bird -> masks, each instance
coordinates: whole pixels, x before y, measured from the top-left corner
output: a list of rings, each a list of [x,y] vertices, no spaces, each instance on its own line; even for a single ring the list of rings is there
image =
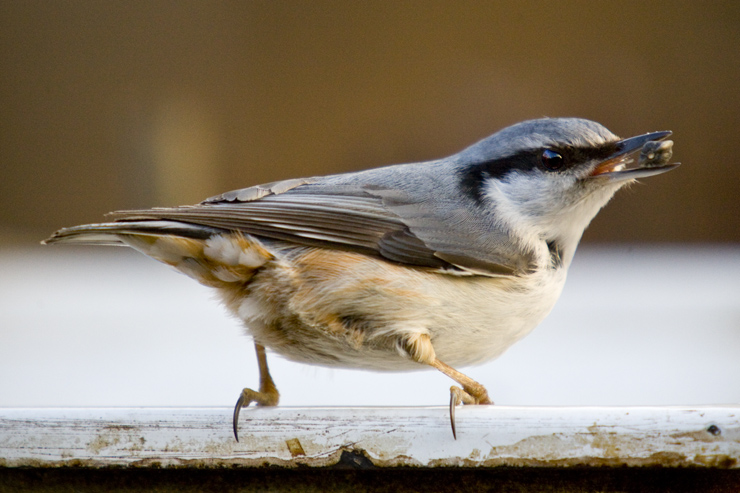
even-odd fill
[[[311,365],[381,371],[407,371],[434,368],[451,378],[449,414],[453,436],[456,440],[455,406],[493,404],[485,387],[456,368],[484,363],[496,358],[539,325],[557,302],[583,231],[619,189],[637,180],[673,170],[671,131],[660,131],[622,139],[597,122],[580,118],[540,118],[511,125],[449,157],[425,162],[385,166],[361,171],[286,180],[226,192],[193,205],[112,212],[107,222],[63,228],[42,242],[129,246],[214,289],[227,310],[241,320],[254,342],[259,370],[259,389],[243,388],[233,412],[233,432],[237,442],[239,413],[244,406],[277,406],[280,395],[268,369],[266,349],[287,359]]]

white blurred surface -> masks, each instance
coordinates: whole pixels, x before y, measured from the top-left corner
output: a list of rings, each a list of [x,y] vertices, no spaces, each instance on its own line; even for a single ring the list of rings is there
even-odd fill
[[[0,406],[232,406],[243,387],[259,385],[252,342],[211,296],[208,289],[133,251],[121,248],[39,247],[0,249]],[[607,247],[582,247],[576,255],[563,295],[550,316],[530,335],[495,362],[462,370],[486,386],[495,403],[510,405],[699,405],[740,403],[740,246],[662,247],[619,245]],[[448,400],[449,379],[432,370],[408,373],[378,373],[320,368],[291,363],[273,355],[268,360],[284,405],[302,406],[387,405],[444,405]]]

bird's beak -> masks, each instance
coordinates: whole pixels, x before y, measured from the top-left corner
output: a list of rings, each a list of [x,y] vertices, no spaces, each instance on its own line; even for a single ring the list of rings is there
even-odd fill
[[[680,163],[667,164],[672,156],[672,148],[673,142],[665,139],[673,133],[669,131],[662,131],[642,135],[622,140],[616,143],[617,148],[616,152],[597,165],[588,176],[588,178],[604,178],[614,181],[620,181],[629,180],[651,176],[666,172],[677,167]],[[627,167],[634,162],[637,157],[637,165],[633,167]],[[635,155],[640,151],[639,158]]]

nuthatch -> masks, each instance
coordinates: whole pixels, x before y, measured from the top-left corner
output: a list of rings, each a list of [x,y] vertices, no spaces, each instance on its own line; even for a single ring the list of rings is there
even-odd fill
[[[251,404],[274,406],[280,397],[268,370],[265,347],[293,361],[326,366],[394,372],[434,367],[461,385],[451,387],[450,418],[455,435],[454,409],[457,404],[491,404],[485,387],[453,368],[493,360],[536,327],[550,311],[561,293],[568,269],[585,228],[619,188],[637,179],[673,170],[670,132],[656,132],[622,140],[598,123],[569,117],[525,121],[504,129],[450,157],[429,162],[382,167],[359,172],[282,181],[228,192],[191,206],[114,212],[112,222],[64,228],[44,242],[126,245],[171,266],[218,292],[227,309],[241,319],[255,342],[260,370],[259,392],[245,387],[233,411],[235,437],[240,408]]]

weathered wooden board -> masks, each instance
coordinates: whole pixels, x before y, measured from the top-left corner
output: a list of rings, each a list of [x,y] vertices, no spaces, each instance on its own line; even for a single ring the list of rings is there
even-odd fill
[[[740,468],[740,407],[610,407],[606,408],[473,406],[457,409],[458,440],[453,440],[446,407],[369,408],[244,408],[240,422],[240,443],[235,442],[231,429],[231,409],[222,408],[0,408],[0,466],[63,466],[208,467],[273,465],[287,467],[307,466],[320,467],[335,465],[347,451],[370,467],[414,466],[421,467],[451,466],[488,467],[507,465],[530,466],[572,466],[576,465]]]

